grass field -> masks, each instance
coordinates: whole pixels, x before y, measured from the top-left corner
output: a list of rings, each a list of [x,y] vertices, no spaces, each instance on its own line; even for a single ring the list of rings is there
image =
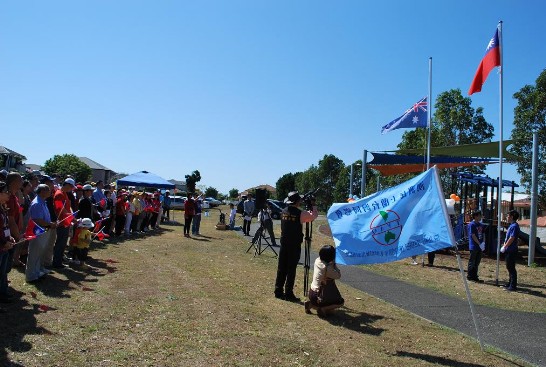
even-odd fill
[[[153,235],[97,245],[90,254],[93,259],[90,263],[94,268],[88,271],[69,269],[50,275],[40,283],[31,285],[24,282],[24,275],[16,270],[9,274],[13,288],[19,292],[20,301],[6,307],[7,312],[1,315],[0,364],[8,366],[432,366],[436,365],[469,367],[527,365],[496,350],[481,351],[477,342],[453,331],[438,326],[342,284],[339,286],[347,304],[328,320],[305,314],[302,305],[273,298],[273,285],[277,263],[270,250],[256,257],[246,251],[248,243],[234,231],[219,231],[215,229],[217,215],[203,218],[201,237],[183,238],[180,225],[165,226]],[[300,267],[297,278],[297,293],[301,294],[302,271]],[[315,231],[315,247],[322,244],[322,235]]]

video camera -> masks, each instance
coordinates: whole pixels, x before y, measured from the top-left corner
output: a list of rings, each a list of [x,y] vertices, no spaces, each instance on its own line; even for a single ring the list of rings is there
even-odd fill
[[[312,190],[304,194],[302,198],[302,201],[304,201],[308,210],[312,209],[312,207],[316,199],[316,195],[319,190],[319,188],[316,188],[318,189]]]

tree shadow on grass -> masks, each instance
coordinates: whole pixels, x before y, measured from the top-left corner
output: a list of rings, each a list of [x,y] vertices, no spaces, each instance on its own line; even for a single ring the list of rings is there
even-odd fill
[[[384,319],[384,316],[368,314],[344,307],[343,307],[333,312],[335,313],[325,319],[332,325],[344,327],[351,330],[362,333],[377,336],[381,335],[386,329],[373,327],[371,324],[378,320]]]
[[[16,299],[13,303],[1,306],[6,311],[0,314],[1,335],[0,342],[0,366],[20,367],[22,364],[10,360],[8,355],[9,351],[21,353],[28,352],[32,349],[32,344],[24,340],[26,335],[37,334],[51,335],[52,334],[49,330],[37,326],[37,321],[35,316],[37,313],[54,311],[54,309],[41,305],[35,300],[29,301],[22,297],[24,293],[16,291],[14,295]]]

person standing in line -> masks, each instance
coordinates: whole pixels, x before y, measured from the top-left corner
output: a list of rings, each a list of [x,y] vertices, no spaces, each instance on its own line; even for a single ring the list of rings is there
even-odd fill
[[[519,214],[516,210],[512,210],[507,213],[507,220],[510,224],[506,234],[505,241],[500,250],[505,256],[506,267],[509,274],[509,281],[504,288],[507,291],[517,291],[517,281],[516,260],[518,248],[518,240],[520,232],[520,228],[518,222]]]
[[[468,230],[469,246],[470,255],[468,265],[467,280],[483,283],[483,280],[480,280],[478,276],[478,268],[480,264],[482,256],[482,252],[485,250],[484,231],[485,225],[481,223],[482,217],[481,211],[475,211],[472,215],[473,220],[467,226]]]
[[[55,192],[54,197],[54,203],[55,209],[58,214],[59,222],[56,229],[57,237],[54,247],[53,256],[53,267],[57,269],[65,268],[63,261],[64,252],[68,241],[70,228],[74,219],[74,218],[68,193],[71,193],[75,186],[75,181],[71,178],[67,178],[63,183],[62,187]]]
[[[126,208],[126,216],[124,232],[125,236],[130,236],[131,234],[131,229],[133,216],[135,212],[135,207],[133,203],[133,194],[129,193],[127,197]]]
[[[50,189],[50,194],[45,201],[49,212],[51,221],[56,222],[58,218],[57,214],[55,210],[54,202],[53,197],[55,192],[55,188],[53,180],[48,175],[41,177],[40,184],[46,184]],[[55,230],[50,230],[49,237],[48,241],[44,250],[43,261],[43,266],[47,268],[52,266],[54,245],[56,241],[57,236],[56,227]]]
[[[12,296],[8,291],[8,277],[7,279],[9,257],[11,256],[10,251],[15,244],[15,239],[11,236],[7,210],[7,205],[10,195],[6,182],[0,181],[0,225],[2,225],[2,229],[0,231],[0,303],[9,303],[13,300]],[[4,310],[0,308],[0,310]]]
[[[189,194],[184,204],[184,216],[185,220],[184,229],[184,236],[186,237],[190,237],[190,232],[191,224],[193,217],[195,213],[195,205],[193,200]]]
[[[243,231],[246,236],[250,236],[250,229],[252,216],[254,212],[255,208],[255,204],[252,200],[252,195],[248,194],[246,199],[243,205],[244,212],[244,216]]]
[[[29,252],[26,265],[25,276],[27,282],[34,282],[50,272],[44,268],[44,254],[50,237],[57,225],[55,221],[52,221],[47,205],[46,200],[51,194],[50,187],[45,184],[40,184],[37,188],[37,195],[32,202],[29,209],[30,215],[30,220],[42,228],[47,230],[46,232],[29,241]]]
[[[280,239],[281,247],[279,252],[277,273],[274,293],[276,298],[282,299],[293,302],[300,302],[299,298],[295,296],[293,289],[294,287],[297,265],[299,261],[301,252],[301,247],[304,237],[302,223],[311,222],[317,218],[318,213],[314,198],[311,198],[305,211],[299,209],[303,199],[296,190],[289,193],[284,202],[289,205],[283,209],[281,217],[281,235]]]

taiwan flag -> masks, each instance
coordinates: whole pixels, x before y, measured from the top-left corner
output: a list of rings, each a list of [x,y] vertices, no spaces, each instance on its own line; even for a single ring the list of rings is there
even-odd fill
[[[501,66],[500,48],[499,39],[499,32],[497,28],[494,35],[488,44],[485,53],[485,55],[481,61],[476,72],[469,90],[468,93],[470,95],[481,91],[482,87],[490,72],[493,68],[497,66]]]
[[[24,238],[27,240],[31,240],[44,233],[45,229],[36,224],[32,219],[30,219],[27,226],[26,230],[24,234]]]

